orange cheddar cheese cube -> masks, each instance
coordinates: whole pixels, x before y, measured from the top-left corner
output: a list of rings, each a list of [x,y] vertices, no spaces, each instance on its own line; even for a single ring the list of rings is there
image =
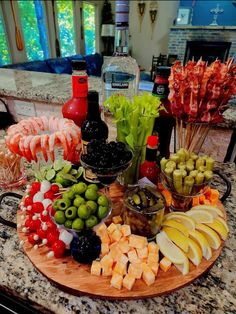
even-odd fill
[[[102,243],[101,246],[101,256],[103,256],[107,254],[108,252],[109,254],[109,244],[107,243]]]
[[[159,261],[159,254],[157,253],[149,253],[147,259],[147,264],[151,262],[158,263]]]
[[[142,278],[144,281],[148,286],[152,285],[155,281],[155,275],[151,269],[146,263],[142,263],[143,272],[142,274]]]
[[[113,274],[110,282],[111,286],[115,288],[120,290],[122,286],[123,280],[123,276],[114,272],[113,273]]]
[[[110,234],[112,234],[116,229],[117,231],[117,225],[115,223],[111,223],[107,228],[107,232]]]
[[[141,259],[144,259],[148,257],[148,248],[146,245],[144,248],[140,249],[136,249],[138,257]]]
[[[96,230],[96,234],[99,236],[101,236],[102,232],[103,234],[105,230],[106,232],[107,226],[104,224],[106,223],[103,223],[100,225],[99,226]]]
[[[111,244],[110,247],[110,254],[113,259],[115,259],[119,256],[122,255],[122,252],[121,252],[117,243],[118,242],[115,242]]]
[[[113,272],[117,273],[121,275],[125,275],[127,272],[127,263],[123,263],[119,261],[118,261],[115,266],[113,270]]]
[[[108,255],[103,256],[101,260],[100,261],[100,262],[103,268],[104,267],[112,267],[113,263],[113,259],[110,254],[106,254]]]
[[[101,240],[102,243],[108,243],[108,245],[111,241],[109,235],[106,230],[104,231],[102,231],[99,236]]]
[[[129,237],[129,244],[130,246],[138,249],[142,249],[148,244],[147,239],[148,238],[137,235],[131,234]]]
[[[119,258],[119,261],[125,264],[127,264],[129,260],[127,256],[125,254],[121,254]]]
[[[158,253],[159,249],[158,245],[154,242],[152,241],[153,242],[149,242],[148,245],[148,252],[151,253]]]
[[[121,216],[119,214],[118,216],[114,216],[112,219],[113,223],[118,224],[122,223],[122,221],[123,221]]]
[[[122,234],[120,230],[118,229],[117,229],[111,234],[110,235],[111,242],[116,242],[120,240],[122,236]]]
[[[108,276],[106,277],[111,276],[112,276],[113,270],[112,272],[112,267],[104,267],[103,265],[102,270],[102,276]]]
[[[154,262],[150,262],[149,264],[148,262],[148,265],[151,269],[155,275],[156,276],[158,272],[159,266],[159,264],[155,262],[154,264]]]
[[[143,270],[142,265],[141,263],[130,263],[128,269],[128,274],[132,276],[137,279],[140,279],[142,275]]]
[[[160,262],[160,268],[165,272],[169,270],[171,266],[172,262],[166,257],[163,257],[161,261]]]
[[[121,225],[120,230],[122,232],[123,236],[127,236],[131,235],[131,229],[129,225]]]
[[[129,290],[131,290],[135,282],[135,277],[131,276],[133,275],[128,274],[124,277],[123,282],[123,287],[124,287]]]
[[[129,260],[132,264],[132,262],[136,263],[135,262],[137,263],[141,261],[140,260],[138,257],[135,249],[134,249],[132,250],[131,250],[127,253]]]
[[[95,260],[92,262],[91,269],[91,274],[93,275],[100,276],[101,274],[102,267],[100,262]]]
[[[129,242],[129,241],[123,238],[119,241],[118,245],[119,247],[119,248],[122,253],[128,253],[130,249]]]

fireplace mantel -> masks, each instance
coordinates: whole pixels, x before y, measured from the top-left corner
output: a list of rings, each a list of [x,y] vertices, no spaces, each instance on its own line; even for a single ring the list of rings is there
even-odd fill
[[[236,26],[210,26],[212,25],[205,26],[201,26],[185,25],[175,25],[170,28],[172,30],[178,29],[189,30],[201,29],[200,30],[231,30],[236,30]]]

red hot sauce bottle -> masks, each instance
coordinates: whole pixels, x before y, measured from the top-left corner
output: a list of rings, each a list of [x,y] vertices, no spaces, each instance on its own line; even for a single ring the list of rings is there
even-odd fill
[[[72,76],[72,98],[70,99],[63,105],[62,110],[63,117],[73,120],[75,124],[81,127],[86,118],[88,104],[87,106],[88,84],[88,77],[86,71],[86,60],[72,60],[72,67],[73,71]]]
[[[158,146],[158,136],[153,135],[148,137],[146,152],[146,157],[144,162],[140,165],[139,178],[147,177],[149,180],[155,184],[157,184],[159,171],[156,161]]]

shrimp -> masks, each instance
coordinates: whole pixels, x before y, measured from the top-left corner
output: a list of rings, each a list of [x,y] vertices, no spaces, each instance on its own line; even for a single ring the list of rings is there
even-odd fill
[[[58,131],[58,132],[55,133],[56,138],[59,140],[63,147],[64,153],[64,159],[66,159],[68,155],[68,151],[67,140],[64,134],[63,133]]]
[[[41,141],[40,145],[44,159],[46,160],[44,161],[48,161],[48,157],[47,153],[49,144],[48,142],[49,140],[49,136],[48,134],[44,134],[42,135],[41,136]]]
[[[49,142],[48,140],[49,146],[49,154],[51,161],[54,161],[55,158],[54,151],[56,139],[55,133],[51,134],[49,137]]]
[[[9,145],[8,146],[8,147],[12,152],[16,154],[20,154],[19,142],[22,136],[22,134],[18,133],[14,134],[16,135],[11,136]]]
[[[23,144],[24,148],[24,152],[27,160],[30,161],[32,160],[32,156],[30,148],[30,144],[31,140],[35,137],[33,135],[29,135],[29,136],[24,137],[24,142]]]
[[[30,150],[32,155],[32,159],[36,161],[36,162],[38,161],[37,156],[37,149],[40,147],[41,137],[40,135],[37,135],[33,137],[29,144],[30,144]]]
[[[49,126],[49,122],[47,117],[46,116],[42,116],[41,119],[43,123],[44,129],[44,130],[48,130]]]

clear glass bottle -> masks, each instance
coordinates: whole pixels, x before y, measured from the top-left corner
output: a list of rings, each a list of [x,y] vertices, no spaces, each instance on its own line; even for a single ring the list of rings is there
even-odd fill
[[[129,16],[129,0],[116,0],[116,23],[115,46],[115,50],[113,56],[109,58],[105,59],[102,70],[103,94],[103,102],[109,97],[113,94],[121,94],[126,96],[130,98],[137,94],[139,81],[139,68],[137,63],[135,59],[129,56],[129,22],[128,24]]]

